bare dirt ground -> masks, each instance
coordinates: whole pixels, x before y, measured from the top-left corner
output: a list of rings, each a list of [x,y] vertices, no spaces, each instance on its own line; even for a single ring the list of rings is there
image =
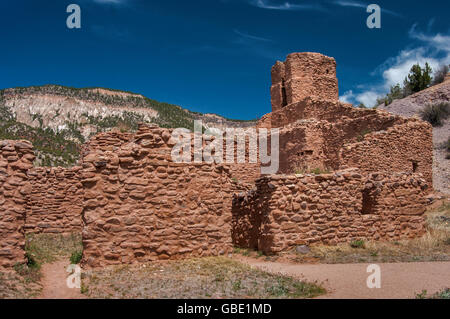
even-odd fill
[[[236,259],[249,265],[268,272],[292,276],[301,280],[307,278],[312,281],[316,281],[321,284],[326,289],[328,293],[317,298],[340,299],[407,299],[414,298],[424,290],[431,294],[441,291],[450,286],[450,262],[399,263],[394,263],[378,264],[381,269],[381,289],[368,289],[366,282],[368,277],[367,268],[368,264],[294,264],[274,262],[269,262],[247,257],[237,256]]]
[[[66,283],[66,279],[69,274],[66,270],[70,263],[68,259],[62,259],[52,263],[48,263],[43,265],[41,269],[42,274],[42,278],[41,283],[43,288],[39,299],[81,299],[86,298],[81,294],[80,289],[72,288],[74,289],[69,288]]]

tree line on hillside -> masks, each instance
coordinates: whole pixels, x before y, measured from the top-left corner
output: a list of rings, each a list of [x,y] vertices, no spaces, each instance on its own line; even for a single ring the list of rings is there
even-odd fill
[[[398,84],[391,86],[390,91],[386,96],[381,98],[377,99],[377,105],[383,104],[386,106],[390,105],[394,100],[401,99],[413,94],[421,91],[435,85],[442,83],[444,80],[446,75],[449,71],[449,65],[444,65],[439,68],[433,75],[433,71],[430,65],[427,62],[423,68],[418,64],[413,65],[409,73],[405,78],[402,86]]]

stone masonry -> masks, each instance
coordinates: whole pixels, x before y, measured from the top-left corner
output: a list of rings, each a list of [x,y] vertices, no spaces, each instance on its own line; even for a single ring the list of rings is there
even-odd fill
[[[397,240],[421,236],[425,230],[424,214],[426,207],[425,197],[432,189],[432,129],[430,125],[417,119],[408,119],[375,109],[360,109],[338,101],[338,86],[335,60],[317,53],[293,53],[283,62],[277,62],[272,69],[272,113],[265,115],[258,123],[258,128],[278,128],[280,132],[280,167],[277,175],[261,176],[259,163],[177,163],[172,160],[171,152],[175,143],[172,137],[173,130],[140,124],[136,134],[115,130],[97,135],[84,145],[80,162],[73,168],[55,168],[33,167],[34,153],[28,141],[0,141],[0,267],[9,267],[25,262],[25,233],[59,233],[82,232],[84,250],[82,262],[84,267],[101,267],[114,264],[204,256],[215,256],[230,253],[233,246],[257,249],[269,254],[291,249],[298,245],[325,244],[331,245],[356,239]]]
[[[141,126],[132,141],[113,150],[104,152],[97,150],[86,155],[83,160],[82,181],[85,191],[84,195],[83,226],[84,266],[94,267],[138,261],[142,262],[160,259],[175,259],[196,256],[222,255],[232,251],[231,231],[231,201],[229,168],[222,165],[203,163],[184,164],[171,162],[171,150],[174,145],[171,141],[171,130],[154,127]]]
[[[27,141],[12,141],[6,140],[0,142],[0,267],[12,267],[17,264],[25,262],[25,254],[24,249],[25,243],[24,226],[26,215],[26,196],[32,191],[26,175],[28,169],[32,168],[35,157],[33,152],[31,143]]]
[[[393,175],[373,174],[364,176],[356,169],[318,175],[277,175],[264,177],[256,181],[256,188],[249,192],[235,195],[233,199],[233,231],[232,235],[234,243],[239,246],[258,250],[271,254],[294,248],[299,245],[309,245],[318,243],[333,245],[358,239],[379,240],[397,240],[417,237],[425,233],[424,216],[426,201],[427,184],[420,174],[397,173]]]
[[[59,234],[81,232],[82,227],[81,218],[81,214],[83,207],[83,197],[84,191],[79,174],[81,167],[77,166],[69,169],[59,167],[53,168],[38,167],[29,170],[27,174],[31,187],[31,192],[27,199],[27,210],[25,228],[25,233],[54,233]]]

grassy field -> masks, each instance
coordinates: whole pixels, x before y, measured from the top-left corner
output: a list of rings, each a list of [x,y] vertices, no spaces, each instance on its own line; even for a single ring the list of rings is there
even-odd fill
[[[104,269],[86,272],[83,281],[83,291],[90,298],[178,298],[184,299],[201,298],[311,298],[325,293],[324,289],[315,283],[308,283],[285,276],[272,274],[255,269],[225,257],[208,257],[178,261],[156,262],[149,264],[130,266],[126,265],[110,267]]]

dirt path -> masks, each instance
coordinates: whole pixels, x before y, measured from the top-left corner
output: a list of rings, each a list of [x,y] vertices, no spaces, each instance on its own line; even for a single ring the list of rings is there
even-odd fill
[[[310,281],[316,281],[323,284],[329,293],[321,298],[327,298],[340,299],[344,298],[373,299],[400,299],[415,298],[417,293],[427,290],[429,294],[434,293],[450,286],[450,262],[403,263],[379,263],[381,270],[381,289],[368,289],[366,282],[370,274],[366,272],[368,264],[292,264],[273,262],[266,262],[261,260],[238,256],[237,260],[270,272],[281,273]]]
[[[85,297],[81,294],[80,289],[72,289],[68,288],[66,281],[69,274],[65,271],[69,265],[69,260],[60,260],[53,263],[45,264],[43,265],[41,270],[43,275],[41,282],[43,287],[40,299],[82,299]]]

